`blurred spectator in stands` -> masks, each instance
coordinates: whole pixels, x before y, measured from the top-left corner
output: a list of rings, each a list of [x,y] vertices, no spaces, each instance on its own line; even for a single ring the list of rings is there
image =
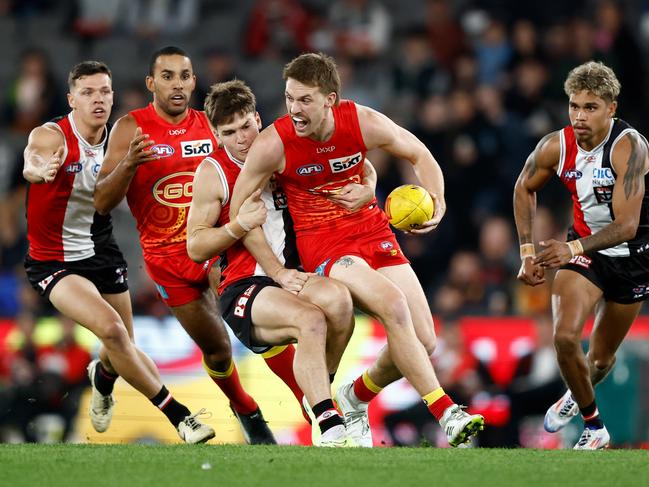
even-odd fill
[[[485,286],[482,279],[481,257],[475,252],[467,250],[459,250],[451,258],[446,276],[442,281],[432,300],[435,314],[450,319],[455,319],[463,314],[479,315],[487,313]]]
[[[460,55],[453,67],[452,76],[452,81],[451,86],[453,90],[461,90],[471,92],[475,90],[478,86],[478,63],[476,58],[471,54],[467,54]]]
[[[485,287],[487,311],[489,315],[505,315],[511,311],[512,301],[512,287],[514,283],[514,277],[520,265],[518,253],[518,249],[514,247],[513,230],[510,221],[500,216],[493,216],[487,218],[481,226],[479,238],[479,250],[482,261],[482,281]]]
[[[19,320],[22,334],[15,337],[15,348],[11,356],[9,373],[10,385],[2,391],[4,404],[7,409],[0,412],[0,421],[4,426],[13,425],[26,442],[42,442],[65,441],[73,439],[73,425],[78,412],[81,396],[87,384],[86,368],[90,360],[90,353],[77,342],[75,335],[75,322],[60,316],[56,318],[43,319],[35,326],[33,320]]]
[[[384,54],[389,46],[391,31],[391,18],[385,6],[378,0],[336,0],[331,5],[329,12],[329,20],[334,33],[334,37],[338,56],[344,56],[355,62],[362,62],[378,58]]]
[[[198,86],[193,96],[193,104],[197,109],[202,110],[205,98],[212,84],[228,81],[239,77],[235,67],[236,62],[231,51],[221,48],[210,48],[203,53],[203,58],[201,64],[196,68],[200,70],[197,81]]]
[[[311,29],[311,20],[308,12],[298,0],[257,0],[254,5],[246,23],[244,38],[244,54],[253,57],[264,57],[288,59],[310,49],[309,40]]]
[[[484,31],[479,37],[474,44],[475,53],[478,63],[478,79],[481,84],[502,86],[505,80],[504,75],[505,69],[510,62],[513,54],[511,46],[504,23],[498,19],[492,18]]]
[[[463,54],[467,53],[469,49],[465,33],[455,16],[449,0],[428,0],[426,4],[425,22],[428,38],[434,54],[436,62],[448,71],[453,70],[457,60]]]
[[[450,87],[450,75],[436,63],[428,40],[426,31],[421,29],[414,29],[407,32],[400,41],[399,54],[392,67],[392,91],[398,98],[398,102],[406,105],[415,111],[423,100],[434,94],[446,93]]]
[[[135,33],[141,40],[154,41],[161,36],[176,36],[189,33],[196,27],[200,16],[200,0],[126,0],[126,26],[129,31]]]
[[[519,64],[513,74],[513,83],[506,96],[506,107],[521,118],[526,130],[535,140],[539,140],[541,136],[557,127],[557,123],[564,123],[564,121],[554,121],[551,113],[546,106],[545,89],[548,76],[546,67],[537,60],[526,60]]]
[[[594,36],[594,47],[601,56],[601,60],[611,67],[616,73],[621,84],[624,88],[618,101],[620,115],[637,127],[639,131],[644,132],[649,125],[646,119],[647,84],[645,56],[625,20],[622,2],[613,0],[599,0],[596,11],[596,30]]]
[[[522,62],[530,60],[544,62],[544,57],[539,42],[537,29],[533,23],[526,19],[520,19],[515,22],[512,28],[511,38],[512,48],[512,55],[507,67],[508,72],[516,69]]]
[[[43,50],[35,48],[28,48],[20,55],[20,64],[13,80],[8,84],[8,88],[4,95],[4,106],[3,123],[8,126],[13,132],[26,135],[36,126],[52,118],[65,110],[62,105],[64,98],[60,96],[61,91],[52,70],[49,58]]]
[[[82,45],[87,43],[91,43],[95,40],[110,35],[122,19],[125,14],[124,9],[126,5],[125,0],[76,0],[71,3],[72,30],[80,36]],[[81,47],[89,52],[91,46]]]

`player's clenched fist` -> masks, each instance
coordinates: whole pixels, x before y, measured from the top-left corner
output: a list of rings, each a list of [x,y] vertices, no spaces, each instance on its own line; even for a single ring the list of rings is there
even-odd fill
[[[245,200],[240,208],[237,218],[238,222],[244,230],[248,231],[263,224],[266,220],[267,214],[267,210],[265,205],[261,198],[261,190],[259,189],[254,192]]]
[[[132,166],[138,166],[141,164],[159,159],[158,152],[149,148],[154,145],[155,141],[149,139],[149,134],[143,134],[141,128],[137,126],[134,136],[129,145],[129,149],[126,158],[127,163]]]

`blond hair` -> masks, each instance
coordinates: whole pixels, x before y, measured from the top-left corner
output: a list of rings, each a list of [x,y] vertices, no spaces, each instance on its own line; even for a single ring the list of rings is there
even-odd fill
[[[570,96],[581,91],[587,91],[605,100],[610,103],[616,100],[620,92],[621,85],[612,69],[601,62],[590,61],[579,66],[571,70],[564,84],[564,90],[568,96]]]

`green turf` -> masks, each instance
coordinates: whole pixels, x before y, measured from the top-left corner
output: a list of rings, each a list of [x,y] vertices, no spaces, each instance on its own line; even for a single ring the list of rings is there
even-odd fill
[[[237,487],[248,486],[359,487],[367,485],[382,487],[417,485],[423,487],[470,486],[545,486],[588,487],[649,486],[649,452],[636,450],[615,450],[592,452],[480,449],[387,448],[367,449],[321,449],[297,447],[210,445],[147,446],[143,445],[0,445],[0,486],[124,486],[128,487],[151,486],[186,486]]]

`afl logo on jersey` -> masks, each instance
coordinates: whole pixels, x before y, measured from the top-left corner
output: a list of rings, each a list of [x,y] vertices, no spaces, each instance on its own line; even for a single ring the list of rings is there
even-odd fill
[[[308,176],[313,174],[317,174],[323,172],[324,168],[321,164],[309,164],[298,167],[296,170],[297,174],[301,176]]]
[[[169,145],[165,144],[159,144],[152,146],[150,150],[155,151],[159,158],[165,158],[170,156],[174,154],[175,151],[173,147]]]
[[[79,162],[73,162],[75,163],[71,163],[65,168],[66,173],[71,174],[75,174],[81,172],[83,168],[81,163]]]
[[[337,173],[342,172],[351,168],[359,164],[363,159],[362,155],[359,151],[358,153],[351,155],[339,158],[333,159],[329,159],[330,166],[333,173]]]
[[[570,169],[572,170],[565,171],[562,177],[566,180],[576,180],[581,178],[582,176],[582,172],[578,170],[574,169]]]
[[[206,156],[212,153],[213,149],[212,139],[200,139],[202,140],[187,141],[181,142],[182,157],[184,158],[189,157]]]
[[[163,205],[178,208],[189,207],[191,203],[193,192],[193,182],[194,172],[178,172],[165,177],[157,181],[153,187],[152,191],[154,199]]]

